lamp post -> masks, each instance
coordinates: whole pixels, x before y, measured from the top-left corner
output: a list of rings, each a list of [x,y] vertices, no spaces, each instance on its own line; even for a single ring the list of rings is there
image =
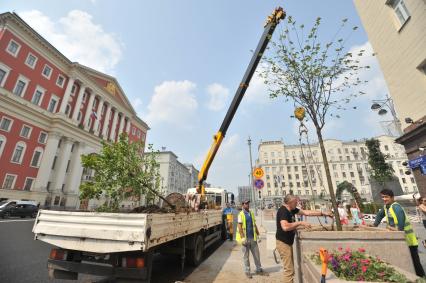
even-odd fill
[[[392,98],[387,95],[389,94],[386,94],[386,99],[376,100],[372,100],[373,104],[371,105],[371,109],[374,111],[378,111],[378,115],[382,116],[387,114],[389,112],[385,108],[389,109],[394,120],[390,121],[381,121],[381,124],[386,123],[392,123],[397,132],[398,136],[401,136],[403,133],[401,129],[401,123],[397,116],[394,106]],[[393,135],[394,135],[392,131],[390,131],[387,128],[388,134]]]
[[[255,189],[253,179],[254,181],[253,174],[252,156],[251,149],[251,139],[249,135],[248,140],[249,151],[250,161],[250,170],[251,182],[250,182],[252,189],[252,197],[254,204],[255,212],[256,217],[257,215],[257,206],[255,193]]]

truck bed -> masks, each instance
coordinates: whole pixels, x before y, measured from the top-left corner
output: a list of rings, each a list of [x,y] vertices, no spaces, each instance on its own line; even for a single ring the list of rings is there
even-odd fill
[[[40,210],[33,228],[35,239],[66,249],[77,250],[96,253],[106,253],[130,251],[146,251],[158,245],[199,231],[222,223],[221,210],[210,210],[186,213],[153,213],[149,214],[137,213],[109,213],[87,212],[78,212],[47,210]]]

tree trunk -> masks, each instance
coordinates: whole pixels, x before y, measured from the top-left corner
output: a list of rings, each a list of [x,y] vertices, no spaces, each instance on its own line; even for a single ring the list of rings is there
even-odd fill
[[[322,156],[327,180],[327,184],[329,189],[330,196],[334,213],[334,217],[336,221],[337,230],[342,232],[342,227],[338,211],[338,208],[334,191],[330,172],[328,162],[324,145],[321,130],[318,125],[314,123],[316,128],[318,138]]]

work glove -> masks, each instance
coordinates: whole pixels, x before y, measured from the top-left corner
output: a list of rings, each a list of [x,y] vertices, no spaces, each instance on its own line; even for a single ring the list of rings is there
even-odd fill
[[[247,239],[246,238],[242,238],[242,244],[243,246],[247,246]]]

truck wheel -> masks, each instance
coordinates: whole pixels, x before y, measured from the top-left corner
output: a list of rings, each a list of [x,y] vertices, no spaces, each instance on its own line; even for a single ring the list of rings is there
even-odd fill
[[[204,248],[204,241],[202,235],[197,235],[195,241],[194,249],[193,250],[189,250],[187,256],[188,254],[187,260],[188,258],[188,263],[193,266],[198,266],[201,262],[203,258]]]

